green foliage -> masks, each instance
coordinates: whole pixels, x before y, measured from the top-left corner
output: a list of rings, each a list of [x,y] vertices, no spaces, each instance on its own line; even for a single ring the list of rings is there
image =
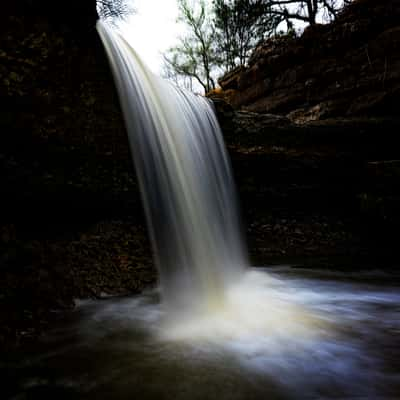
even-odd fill
[[[226,70],[232,69],[239,65],[244,66],[251,52],[260,41],[274,32],[279,22],[279,17],[267,15],[264,0],[213,0],[214,23],[216,34],[216,40],[218,48],[221,52],[221,64],[223,64]]]
[[[180,76],[189,77],[197,81],[203,88],[206,93],[215,87],[215,81],[213,77],[213,70],[217,64],[217,58],[215,52],[215,44],[211,21],[208,14],[205,0],[201,0],[195,3],[191,3],[187,0],[178,0],[178,3],[180,15],[178,21],[184,23],[188,29],[187,34],[180,38],[178,45],[169,49],[167,53],[164,55],[165,67],[167,75],[171,75],[175,74]]]
[[[352,0],[213,0],[211,10],[207,8],[208,1],[177,0],[180,14],[178,21],[186,25],[188,31],[186,35],[180,38],[179,44],[171,48],[164,56],[165,66],[165,76],[179,84],[186,79],[186,85],[190,90],[193,85],[193,80],[198,82],[207,92],[215,88],[215,80],[213,76],[218,72],[225,72],[246,64],[252,52],[259,43],[269,37],[295,34],[295,21],[313,25],[320,19],[327,21],[334,19],[339,11]]]

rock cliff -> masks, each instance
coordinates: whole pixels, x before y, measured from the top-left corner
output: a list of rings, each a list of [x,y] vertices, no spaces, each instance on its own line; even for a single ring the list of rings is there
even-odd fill
[[[95,29],[96,18],[96,1],[72,0],[63,4],[46,0],[20,0],[8,3],[0,18],[0,173],[3,178],[0,191],[2,205],[0,214],[0,348],[3,341],[17,343],[32,340],[55,314],[51,310],[72,307],[74,298],[137,292],[154,281],[155,276],[144,228],[141,207],[124,125],[107,59]]]
[[[234,107],[261,113],[276,113],[288,115],[291,120],[301,123],[306,121],[348,116],[379,116],[396,114],[400,96],[400,0],[379,1],[373,0],[354,0],[334,22],[328,25],[318,25],[307,28],[299,38],[284,37],[268,40],[260,45],[251,57],[247,68],[237,70],[222,78],[219,82],[224,91],[225,96]]]
[[[270,255],[274,253],[307,255],[312,248],[313,259],[319,254],[339,255],[344,253],[386,255],[392,260],[397,259],[394,241],[400,222],[400,177],[396,172],[400,157],[397,145],[400,119],[397,110],[400,98],[400,1],[354,0],[332,24],[310,27],[298,38],[282,37],[264,42],[254,52],[247,66],[232,71],[219,80],[222,91],[213,95],[219,116],[236,169],[240,190],[246,210],[258,203],[264,214],[251,217],[259,239],[265,242],[251,247],[259,254]],[[320,221],[332,216],[334,221],[346,221],[341,234],[328,222],[332,228],[330,236],[323,238],[322,230],[317,225],[290,227],[290,220]],[[313,231],[319,234],[300,237],[292,233]],[[333,247],[331,252],[326,246],[327,242]]]

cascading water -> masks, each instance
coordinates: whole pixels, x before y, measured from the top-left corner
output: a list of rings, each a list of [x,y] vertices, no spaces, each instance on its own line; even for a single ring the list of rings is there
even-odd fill
[[[280,335],[286,331],[296,335],[315,336],[316,332],[311,329],[322,324],[320,320],[310,315],[297,305],[275,294],[276,282],[269,275],[244,272],[248,265],[244,243],[241,236],[236,197],[231,171],[218,123],[211,103],[205,98],[179,89],[151,73],[125,39],[100,20],[96,26],[109,58],[119,94],[141,191],[156,260],[159,269],[163,302],[167,307],[167,320],[162,333],[163,338],[185,340],[236,337],[241,338],[254,334]]]
[[[238,278],[247,263],[246,253],[240,232],[235,190],[229,163],[224,146],[219,126],[211,104],[207,99],[179,89],[151,73],[126,41],[103,22],[99,22],[97,27],[110,60],[122,106],[151,235],[155,255],[160,274],[163,299],[171,310],[195,309],[211,309],[223,302],[225,287]]]
[[[98,29],[108,52],[120,95],[160,273],[164,303],[160,305],[157,289],[136,296],[78,303],[78,307],[59,328],[55,328],[41,346],[36,346],[32,354],[23,351],[20,364],[12,363],[12,371],[2,388],[2,395],[13,394],[10,398],[40,398],[46,397],[106,400],[111,399],[219,399],[223,400],[268,399],[282,400],[315,399],[395,399],[400,391],[399,304],[399,275],[366,274],[362,280],[360,271],[353,275],[332,272],[286,268],[246,269],[246,253],[241,239],[231,173],[213,111],[207,100],[179,90],[151,74],[126,42],[100,22]]]

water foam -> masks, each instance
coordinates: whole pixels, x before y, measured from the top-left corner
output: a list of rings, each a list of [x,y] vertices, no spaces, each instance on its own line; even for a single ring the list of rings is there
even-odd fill
[[[227,287],[242,274],[247,263],[247,253],[241,236],[235,189],[230,166],[217,120],[211,103],[208,99],[180,89],[151,73],[126,41],[105,23],[99,21],[97,28],[107,51],[119,94],[141,190],[156,261],[159,268],[163,301],[169,306],[171,313],[178,312],[211,309],[218,303],[223,302]]]

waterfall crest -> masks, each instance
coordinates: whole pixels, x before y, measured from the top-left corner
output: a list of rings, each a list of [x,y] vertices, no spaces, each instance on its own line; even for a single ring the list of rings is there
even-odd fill
[[[226,286],[238,279],[247,264],[246,248],[241,236],[236,194],[230,165],[224,145],[220,128],[211,103],[208,99],[180,89],[150,72],[130,45],[110,27],[99,21],[96,26],[107,52],[119,95],[141,192],[157,266],[159,270],[163,302],[172,309],[210,308],[223,301]]]

